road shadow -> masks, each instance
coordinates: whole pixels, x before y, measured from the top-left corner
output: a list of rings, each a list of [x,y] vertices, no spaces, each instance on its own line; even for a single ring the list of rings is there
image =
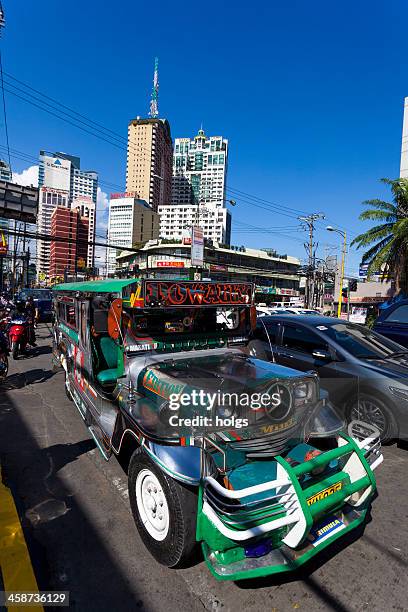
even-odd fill
[[[45,370],[41,368],[35,368],[31,370],[28,370],[22,373],[20,372],[15,373],[7,377],[6,380],[1,383],[0,389],[0,393],[16,389],[20,389],[26,386],[44,382],[54,376],[55,372],[52,370]]]
[[[139,597],[136,586],[131,586],[102,537],[98,526],[91,522],[87,511],[61,478],[59,473],[62,467],[77,460],[80,456],[94,449],[93,441],[81,440],[72,444],[57,444],[41,448],[21,417],[17,406],[6,393],[7,400],[0,403],[0,414],[2,425],[0,429],[0,458],[4,481],[12,491],[20,517],[40,590],[70,590],[70,609],[104,612],[114,610],[129,611],[137,609],[149,609]],[[106,492],[101,491],[101,504]]]
[[[322,550],[317,556],[313,558],[302,567],[292,572],[268,576],[264,578],[242,580],[234,583],[241,590],[277,587],[294,582],[302,581],[313,591],[315,596],[323,603],[326,609],[338,612],[352,612],[353,608],[346,606],[334,596],[318,581],[312,575],[328,562],[358,540],[364,535],[366,525],[371,522],[371,515],[368,511],[365,523],[359,526],[331,544],[328,548]]]
[[[47,354],[51,354],[52,353],[52,349],[51,345],[41,345],[43,346],[38,346],[33,348],[32,351],[35,357],[36,356]]]

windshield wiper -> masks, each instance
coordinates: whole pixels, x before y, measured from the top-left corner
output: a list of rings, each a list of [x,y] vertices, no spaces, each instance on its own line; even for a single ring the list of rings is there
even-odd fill
[[[371,360],[383,360],[402,356],[408,354],[408,350],[404,350],[406,351],[400,351],[381,356],[379,355],[358,355],[357,358]]]

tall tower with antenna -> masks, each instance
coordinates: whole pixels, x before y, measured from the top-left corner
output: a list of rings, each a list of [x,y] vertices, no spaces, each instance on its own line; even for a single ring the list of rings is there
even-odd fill
[[[155,61],[153,85],[151,96],[149,117],[153,118],[157,118],[159,114],[158,109],[158,93],[159,89],[158,66],[158,59],[156,56]]]

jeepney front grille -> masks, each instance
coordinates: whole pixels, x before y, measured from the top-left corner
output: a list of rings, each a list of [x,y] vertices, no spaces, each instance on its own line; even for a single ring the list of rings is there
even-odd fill
[[[247,458],[257,459],[275,457],[273,456],[279,455],[288,450],[288,447],[291,440],[294,442],[298,441],[298,437],[299,425],[298,424],[278,433],[269,433],[256,438],[229,442],[229,447],[235,450],[245,452]]]

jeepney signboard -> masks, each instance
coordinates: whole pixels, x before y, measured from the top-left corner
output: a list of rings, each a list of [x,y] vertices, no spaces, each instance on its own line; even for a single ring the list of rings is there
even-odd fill
[[[192,306],[198,306],[203,307],[207,306],[250,305],[253,301],[254,288],[252,284],[248,283],[231,283],[193,282],[152,281],[146,280],[144,287],[144,305],[152,307],[167,306],[165,307]]]

